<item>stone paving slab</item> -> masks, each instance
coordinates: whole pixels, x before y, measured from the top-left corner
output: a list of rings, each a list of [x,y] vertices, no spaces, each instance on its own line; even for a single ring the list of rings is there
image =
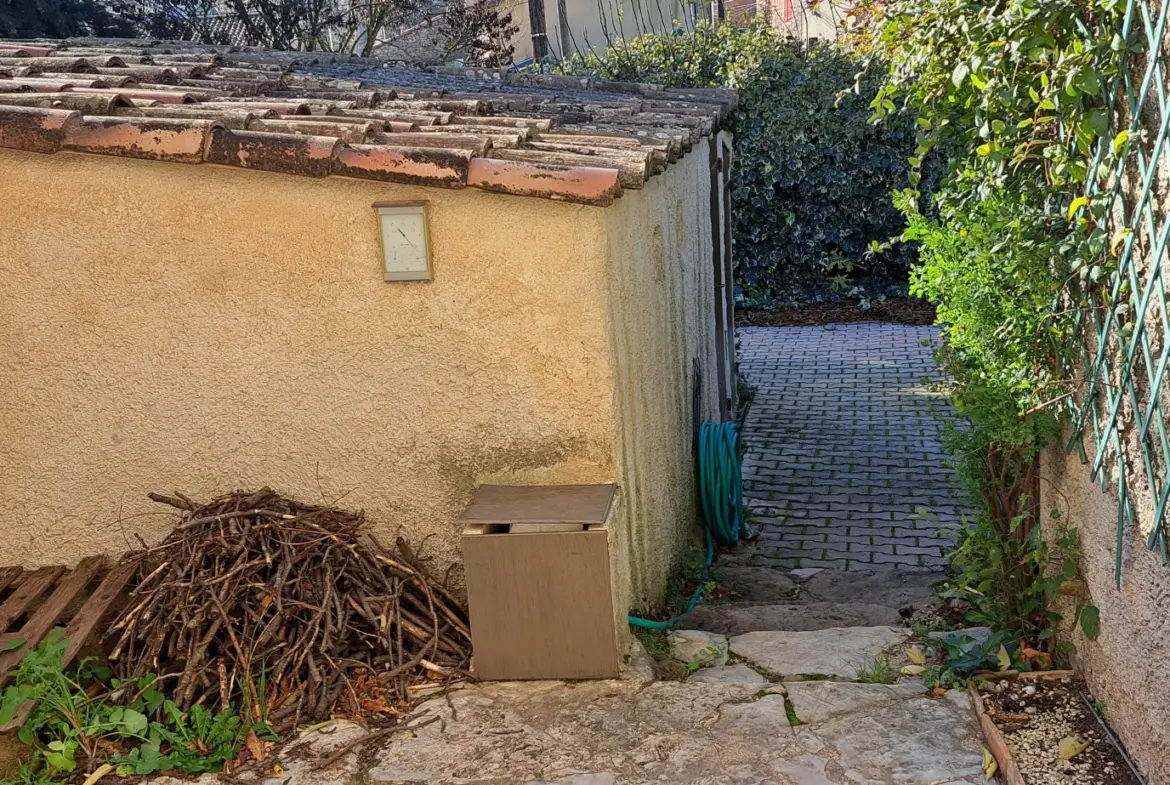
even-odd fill
[[[899,700],[923,697],[923,686],[920,681],[888,685],[825,681],[790,682],[786,686],[796,717],[805,724],[815,725],[845,714],[859,715],[885,706]]]
[[[823,567],[850,570],[882,565],[908,570],[941,571],[953,537],[947,528],[960,523],[965,510],[955,490],[940,439],[940,417],[954,417],[948,401],[931,386],[942,380],[931,353],[937,342],[937,328],[879,324],[852,324],[820,327],[741,328],[741,372],[759,389],[743,427],[747,450],[744,462],[745,501],[761,534],[759,551],[779,568]]]
[[[812,602],[803,604],[731,605],[702,605],[683,615],[679,623],[681,627],[735,636],[754,631],[813,631],[827,628],[901,625],[902,620],[896,608],[890,606],[867,603],[848,603]]]
[[[824,629],[813,631],[764,631],[750,632],[731,638],[730,649],[732,653],[783,678],[815,675],[843,680],[856,680],[861,670],[869,666],[889,648],[905,641],[910,634],[908,629],[891,627],[849,627]]]
[[[412,722],[438,718],[411,736],[397,735],[381,748],[345,762],[355,779],[370,785],[652,785],[925,785],[982,783],[980,741],[971,713],[944,699],[902,696],[900,701],[862,710],[819,725],[791,727],[783,695],[759,695],[759,685],[611,681],[568,684],[550,682],[484,684],[431,700],[416,710]],[[845,727],[856,716],[857,728]],[[889,723],[890,731],[882,731],[880,722]]]

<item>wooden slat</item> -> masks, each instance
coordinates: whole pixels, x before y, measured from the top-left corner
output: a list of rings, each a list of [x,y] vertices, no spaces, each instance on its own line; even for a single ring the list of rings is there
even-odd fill
[[[68,642],[65,658],[67,664],[75,657],[111,605],[117,598],[136,570],[138,563],[131,561],[116,566],[109,572],[96,591],[91,595],[66,628],[64,637]]]
[[[19,587],[0,607],[0,631],[6,630],[8,626],[26,610],[28,606],[64,572],[65,568],[61,566],[40,568],[28,576]]]
[[[18,567],[8,567],[0,569],[0,591],[9,587],[23,573],[23,568]]]
[[[64,665],[68,666],[77,655],[87,639],[101,621],[135,571],[137,564],[131,561],[115,566],[105,577],[97,589],[86,601],[66,627],[63,637],[67,644],[63,659]],[[0,732],[15,730],[21,726],[35,707],[35,703],[27,702],[18,709],[12,721],[0,727]]]
[[[19,637],[24,638],[24,644],[18,648],[0,655],[0,685],[7,683],[10,671],[23,657],[25,651],[36,647],[44,637],[57,623],[58,619],[65,609],[99,572],[104,564],[104,557],[91,557],[81,561],[58,585],[54,592],[32,615],[18,633]]]

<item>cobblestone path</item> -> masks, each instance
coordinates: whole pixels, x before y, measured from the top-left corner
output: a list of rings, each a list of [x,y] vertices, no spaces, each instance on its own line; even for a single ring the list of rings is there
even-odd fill
[[[940,379],[932,355],[937,329],[883,324],[845,324],[815,327],[741,328],[741,372],[759,389],[743,427],[747,448],[744,464],[745,500],[763,540],[761,546],[779,568],[817,567],[856,570],[883,564],[918,571],[940,571],[952,537],[945,527],[959,523],[962,510],[940,442],[941,425],[938,415],[953,413],[944,397],[931,389],[930,381]]]

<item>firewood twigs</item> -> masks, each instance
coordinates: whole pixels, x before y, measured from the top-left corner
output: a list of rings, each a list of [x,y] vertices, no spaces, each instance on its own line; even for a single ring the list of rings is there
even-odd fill
[[[132,598],[106,635],[117,640],[110,657],[115,672],[122,677],[165,672],[179,674],[172,694],[183,710],[199,702],[214,708],[234,701],[246,716],[266,722],[284,736],[303,722],[327,718],[339,700],[354,708],[372,703],[356,693],[354,684],[376,691],[375,704],[409,703],[413,686],[455,681],[465,676],[470,657],[470,632],[465,609],[443,586],[428,576],[402,548],[392,553],[364,533],[362,514],[302,504],[267,490],[234,493],[201,507],[182,495],[150,497],[184,512],[179,525],[161,545],[142,551]]]

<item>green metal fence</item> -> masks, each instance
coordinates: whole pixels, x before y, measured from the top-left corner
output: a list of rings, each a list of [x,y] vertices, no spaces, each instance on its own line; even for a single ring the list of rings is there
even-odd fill
[[[1170,439],[1167,429],[1167,367],[1170,362],[1170,332],[1164,271],[1170,225],[1170,103],[1166,31],[1170,0],[1128,0],[1122,37],[1127,44],[1127,66],[1113,93],[1113,110],[1122,128],[1128,126],[1131,154],[1122,158],[1106,185],[1115,228],[1130,229],[1119,252],[1118,268],[1102,290],[1091,296],[1079,324],[1084,333],[1084,396],[1075,409],[1075,437],[1069,449],[1078,448],[1086,461],[1085,438],[1095,442],[1091,475],[1105,488],[1114,483],[1119,501],[1115,572],[1119,586],[1126,535],[1137,531],[1138,509],[1152,510],[1152,519],[1142,518],[1143,528],[1149,527],[1146,546],[1160,550],[1164,562],[1170,561],[1165,518],[1170,494]]]

